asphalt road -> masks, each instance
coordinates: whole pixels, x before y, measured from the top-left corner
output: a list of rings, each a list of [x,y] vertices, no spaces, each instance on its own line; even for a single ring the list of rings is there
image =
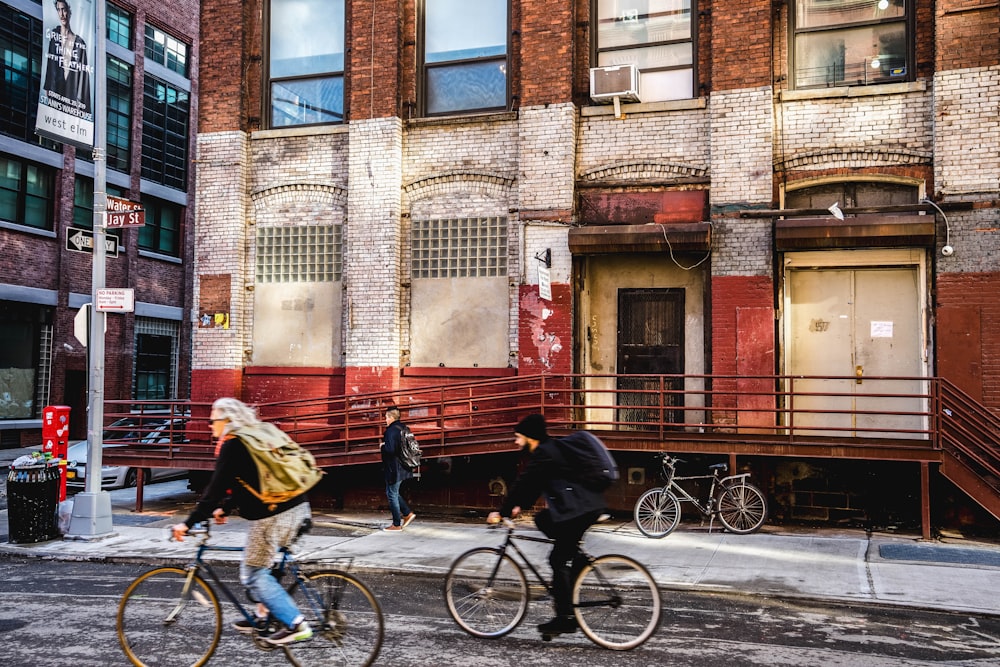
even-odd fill
[[[903,609],[852,607],[715,595],[666,592],[663,599],[667,610],[659,631],[643,648],[620,654],[596,647],[580,633],[543,642],[533,626],[551,615],[547,602],[534,602],[524,623],[509,636],[495,641],[469,637],[450,619],[442,601],[440,578],[394,575],[364,575],[364,579],[378,595],[386,616],[386,640],[376,664],[396,667],[458,665],[497,667],[531,665],[558,667],[643,667],[658,665],[710,667],[759,666],[823,666],[906,667],[913,665],[1000,666],[1000,619]],[[114,633],[114,617],[118,601],[128,582],[147,567],[137,565],[62,562],[0,558],[0,639],[0,663],[8,667],[89,667],[127,664]],[[227,629],[210,665],[286,665],[280,653],[263,653],[234,631]]]

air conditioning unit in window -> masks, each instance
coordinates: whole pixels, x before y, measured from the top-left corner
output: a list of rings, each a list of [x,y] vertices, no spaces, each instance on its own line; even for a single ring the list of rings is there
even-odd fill
[[[593,101],[599,103],[639,102],[638,83],[638,71],[635,65],[631,64],[590,68],[590,96]]]

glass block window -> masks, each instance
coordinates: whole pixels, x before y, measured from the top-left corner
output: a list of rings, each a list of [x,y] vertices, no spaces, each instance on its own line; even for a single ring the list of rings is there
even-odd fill
[[[411,255],[411,274],[413,278],[492,277],[507,275],[507,217],[471,217],[467,218],[413,220]]]
[[[188,77],[188,46],[184,43],[151,25],[147,24],[145,30],[145,57],[164,66],[168,69],[185,77]]]
[[[257,232],[256,281],[262,283],[327,282],[342,280],[342,225],[312,226],[259,227]]]
[[[120,8],[113,4],[107,2],[106,9],[107,39],[112,42],[130,50],[132,49],[132,25],[133,19],[131,14],[124,9]]]
[[[106,126],[107,166],[121,172],[130,172],[130,152],[132,101],[132,67],[126,63],[113,57],[107,57],[107,122]]]

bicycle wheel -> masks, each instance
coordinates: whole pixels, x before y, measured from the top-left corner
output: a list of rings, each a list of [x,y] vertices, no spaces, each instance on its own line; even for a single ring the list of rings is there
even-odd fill
[[[220,638],[222,616],[219,601],[213,589],[198,575],[177,567],[161,567],[142,574],[128,586],[118,606],[116,625],[117,634],[123,650],[132,664],[141,667],[198,667],[205,664],[216,649]]]
[[[680,519],[680,503],[676,496],[669,490],[665,488],[655,488],[649,490],[642,495],[636,503],[634,509],[634,518],[640,532],[644,535],[651,538],[661,538],[671,533],[678,526]]]
[[[302,667],[325,666],[348,667],[366,667],[376,661],[384,638],[384,619],[378,600],[362,581],[351,574],[335,570],[309,573],[305,576],[309,583],[294,585],[293,598],[313,630],[313,637],[309,641],[293,643],[284,647],[290,663]]]
[[[744,534],[756,531],[763,525],[766,517],[766,501],[762,492],[752,485],[745,483],[739,483],[726,486],[718,497],[718,515],[725,528],[733,533]]]
[[[581,571],[576,580],[573,591],[574,612],[581,629],[586,636],[600,646],[614,650],[630,650],[644,643],[656,630],[660,621],[662,610],[659,590],[653,578],[646,568],[632,559],[621,555],[605,555],[595,559]]]
[[[511,557],[494,548],[477,548],[460,555],[451,566],[444,584],[444,594],[448,610],[452,617],[463,630],[477,637],[494,638],[503,636],[515,629],[525,616],[529,599],[527,583],[523,570]]]

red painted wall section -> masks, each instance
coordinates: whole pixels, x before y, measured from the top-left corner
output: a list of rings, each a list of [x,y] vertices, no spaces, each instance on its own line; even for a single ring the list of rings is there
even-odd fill
[[[937,365],[936,374],[950,380],[974,396],[978,393],[982,403],[996,413],[1000,413],[1000,337],[994,333],[1000,325],[1000,274],[969,273],[965,274],[940,274],[937,279],[936,307],[939,313],[939,320],[936,327],[936,351]],[[969,344],[976,341],[981,351],[976,360]],[[962,326],[950,326],[955,324],[958,319],[964,320]]]
[[[345,369],[343,392],[346,395],[352,395],[379,392],[394,391],[400,388],[400,373],[398,367],[349,367]]]
[[[572,288],[566,284],[552,284],[552,301],[542,299],[539,295],[537,285],[521,285],[519,297],[519,350],[518,364],[520,376],[544,373],[572,373]]]
[[[773,313],[773,281],[768,276],[719,276],[712,279],[712,367],[709,372],[719,375],[733,375],[739,373],[754,375],[774,373],[774,354],[775,344],[772,326],[769,330],[761,324],[766,318],[759,309],[769,309]],[[715,398],[716,408],[735,407],[735,400],[720,395]],[[727,415],[719,413],[717,421],[736,424],[738,415],[735,411]],[[725,381],[718,380],[713,387],[719,391],[736,390],[736,385],[727,387]],[[749,331],[740,331],[741,326],[749,328]]]
[[[307,373],[303,373],[301,368],[291,367],[286,368],[270,367],[266,369],[248,368],[245,378],[245,401],[253,404],[339,396],[344,393],[344,375],[340,369],[312,369]]]
[[[214,369],[210,370],[196,369],[192,371],[191,390],[191,401],[197,403],[201,402],[210,403],[221,397],[234,397],[242,399],[243,381],[243,369]]]

